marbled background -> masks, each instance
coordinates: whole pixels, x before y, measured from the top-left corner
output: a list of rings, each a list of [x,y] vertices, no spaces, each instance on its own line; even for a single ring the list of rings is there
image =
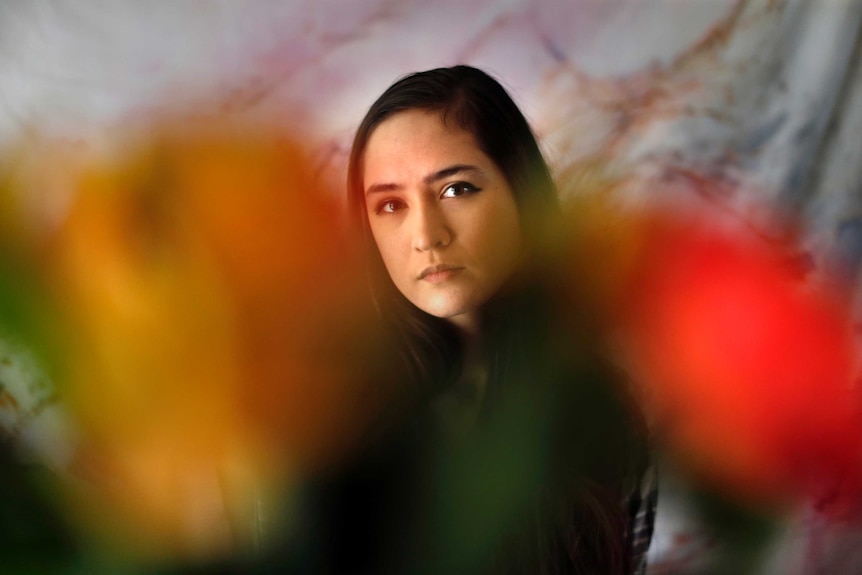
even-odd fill
[[[340,191],[351,134],[373,99],[398,76],[420,69],[464,63],[482,67],[503,81],[532,122],[557,173],[582,174],[598,169],[625,182],[620,191],[626,202],[660,194],[686,201],[707,202],[768,229],[761,210],[764,202],[807,221],[806,240],[815,270],[837,270],[858,284],[862,245],[862,60],[861,0],[523,0],[493,1],[297,0],[203,1],[29,0],[0,3],[0,151],[20,150],[25,143],[48,140],[77,151],[109,149],[117,134],[170,115],[233,117],[277,127],[303,138],[316,152],[321,178]],[[12,345],[0,349],[0,428],[24,438],[56,462],[64,456],[49,439],[59,417],[33,366]],[[860,572],[859,556],[848,552],[860,527],[825,525],[814,510],[804,510],[788,530],[766,566],[770,572]],[[698,559],[703,543],[679,499],[663,496],[651,572],[678,572],[688,556]]]

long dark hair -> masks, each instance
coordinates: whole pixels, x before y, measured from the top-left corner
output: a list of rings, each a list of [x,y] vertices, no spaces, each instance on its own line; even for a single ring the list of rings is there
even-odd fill
[[[412,109],[438,113],[444,124],[468,131],[474,136],[478,146],[496,165],[510,185],[518,210],[528,266],[543,260],[548,236],[556,233],[560,209],[556,186],[529,124],[506,90],[493,78],[477,68],[461,65],[411,74],[395,82],[373,103],[357,130],[350,155],[348,173],[348,204],[350,224],[367,249],[371,289],[383,318],[393,332],[406,374],[416,388],[433,393],[453,383],[461,373],[463,343],[450,323],[419,310],[398,291],[386,271],[370,230],[364,194],[364,154],[375,127],[394,115]],[[618,490],[599,484],[608,478],[579,477],[589,485],[573,492],[566,484],[559,492],[567,492],[565,497],[536,498],[532,505],[543,512],[529,514],[540,520],[524,522],[527,531],[512,533],[517,543],[494,555],[493,570],[506,565],[519,571],[550,573],[621,573],[628,569],[624,543],[626,527]],[[559,379],[585,377],[588,383],[562,386],[565,394],[543,394],[544,400],[561,405],[596,405],[594,400],[609,403],[599,390],[607,382],[605,374],[583,373],[585,364],[591,369],[599,364],[587,360],[574,368],[551,369],[562,365],[553,357],[560,345],[549,341],[550,333],[560,333],[553,322],[554,310],[541,304],[547,301],[540,289],[513,278],[516,287],[508,286],[481,309],[483,335],[489,367],[487,394],[492,403],[507,386],[536,382],[550,390]],[[595,440],[596,430],[553,424],[549,432],[558,443],[574,437],[577,445],[560,445],[559,459],[571,460],[567,451],[584,447],[590,453],[574,464],[578,474],[608,453],[594,453],[586,442]],[[602,431],[620,438],[611,424],[573,416],[573,421],[603,424]],[[624,454],[614,454],[611,459],[627,460]],[[567,423],[567,414],[555,414],[562,421]],[[612,447],[626,448],[621,442]]]

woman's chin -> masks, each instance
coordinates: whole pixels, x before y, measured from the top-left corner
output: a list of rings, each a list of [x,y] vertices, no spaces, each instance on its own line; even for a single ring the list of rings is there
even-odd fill
[[[444,305],[430,305],[419,308],[427,313],[435,317],[446,320],[455,326],[464,330],[471,331],[477,325],[478,317],[478,306],[462,304],[453,302],[448,302]]]

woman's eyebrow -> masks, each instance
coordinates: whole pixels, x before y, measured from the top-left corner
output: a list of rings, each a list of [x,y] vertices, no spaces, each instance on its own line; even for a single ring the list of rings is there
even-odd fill
[[[473,165],[457,164],[456,165],[450,166],[437,171],[424,177],[422,182],[427,185],[432,184],[440,180],[445,179],[457,174],[465,172],[475,172],[482,173],[479,167]]]
[[[423,183],[429,185],[457,174],[468,172],[474,172],[480,174],[483,172],[478,166],[463,164],[456,164],[431,173],[423,178]],[[401,185],[393,183],[382,183],[369,186],[365,193],[366,196],[378,193],[392,192],[401,189]]]
[[[398,184],[390,183],[383,183],[381,184],[373,184],[366,190],[365,195],[366,196],[377,193],[389,192],[397,190],[401,188]]]

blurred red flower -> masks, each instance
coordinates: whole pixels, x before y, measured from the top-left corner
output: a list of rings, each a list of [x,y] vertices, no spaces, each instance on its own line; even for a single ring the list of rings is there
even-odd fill
[[[792,243],[770,244],[747,230],[721,228],[704,219],[659,217],[644,225],[639,252],[621,309],[628,355],[656,413],[659,434],[674,449],[683,465],[706,483],[751,503],[782,503],[843,482],[846,488],[859,487],[860,443],[859,401],[851,386],[853,357],[849,310],[824,289],[804,283],[791,255]]]

